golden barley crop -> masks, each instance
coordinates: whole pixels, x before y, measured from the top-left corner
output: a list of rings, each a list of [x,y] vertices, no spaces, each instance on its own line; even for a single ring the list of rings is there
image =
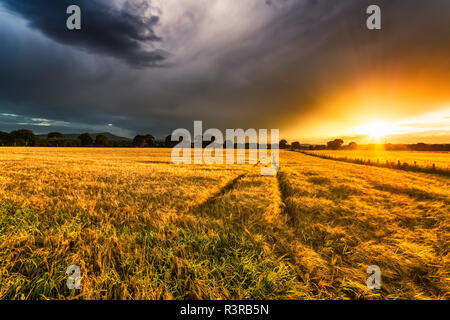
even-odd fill
[[[450,179],[442,176],[358,165],[313,157],[295,152],[281,151],[281,169],[277,176],[260,176],[259,165],[175,165],[170,162],[170,149],[1,148],[0,156],[0,298],[7,299],[350,299],[354,298],[377,299],[449,299]],[[370,290],[366,285],[368,265],[379,265],[383,283],[380,290]],[[77,264],[81,269],[81,290],[68,290],[66,268]]]
[[[409,166],[416,166],[424,168],[432,168],[434,163],[436,168],[450,171],[450,152],[430,152],[408,151],[397,151],[375,150],[315,150],[313,151],[307,151],[314,154],[341,159],[360,159],[366,161],[370,160],[374,164],[378,163],[382,164],[389,163],[404,165],[405,163]]]

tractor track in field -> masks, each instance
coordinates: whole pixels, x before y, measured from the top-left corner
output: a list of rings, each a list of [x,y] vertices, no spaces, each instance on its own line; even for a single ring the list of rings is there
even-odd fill
[[[280,203],[281,210],[281,214],[284,215],[289,216],[287,217],[291,218],[291,215],[290,210],[286,204],[286,200],[288,197],[288,190],[286,190],[286,182],[283,181],[283,176],[286,174],[278,170],[278,172],[276,176],[278,188],[280,196],[281,204]]]
[[[247,173],[243,173],[241,174],[240,174],[236,177],[232,179],[217,191],[208,197],[208,198],[201,202],[197,204],[190,207],[187,211],[190,212],[198,212],[214,203],[217,199],[225,194],[229,191],[233,189],[240,180],[247,175]]]

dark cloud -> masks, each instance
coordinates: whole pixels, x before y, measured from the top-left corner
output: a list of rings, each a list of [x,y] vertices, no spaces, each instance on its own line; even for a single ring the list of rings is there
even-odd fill
[[[54,40],[61,43],[82,48],[88,51],[109,55],[122,59],[134,66],[151,66],[163,61],[166,55],[165,51],[148,49],[147,46],[153,42],[162,40],[153,31],[160,18],[155,15],[148,16],[144,13],[148,12],[149,6],[148,2],[127,1],[119,7],[114,6],[110,0],[35,0],[31,1],[11,0],[1,0],[5,7],[12,11],[21,15],[28,21],[31,27],[39,30]],[[66,20],[70,16],[66,14],[66,9],[73,4],[77,5],[81,8],[82,18],[82,30],[68,30],[66,26]]]

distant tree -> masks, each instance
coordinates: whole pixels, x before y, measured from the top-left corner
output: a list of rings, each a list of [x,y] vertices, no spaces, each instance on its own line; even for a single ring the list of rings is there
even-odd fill
[[[288,143],[287,140],[283,139],[279,141],[279,148],[282,149],[286,149]]]
[[[167,144],[171,143],[171,135],[167,135],[169,136],[166,136],[165,141],[166,146]]]
[[[108,139],[106,135],[102,134],[98,134],[95,139],[95,146],[99,147],[103,147],[108,145]]]
[[[133,140],[132,144],[137,147],[152,147],[156,146],[156,141],[154,137],[150,134],[145,134],[147,135],[137,135]]]
[[[144,147],[145,143],[145,136],[141,135],[137,135],[133,140],[133,146],[140,147]]]
[[[294,149],[300,149],[301,147],[301,146],[300,142],[296,141],[291,143],[291,147]]]
[[[169,135],[165,138],[165,147],[172,147],[176,145],[176,142],[172,141],[172,137],[173,136]]]
[[[10,135],[13,145],[24,146],[33,146],[37,145],[39,138],[30,130],[20,129],[22,130],[17,130],[10,133]]]
[[[154,147],[156,144],[155,137],[150,134],[148,134],[144,136],[146,146],[150,147]]]
[[[356,142],[350,142],[348,146],[349,149],[354,150],[358,148],[358,146]]]
[[[78,138],[80,141],[80,145],[83,147],[87,147],[92,146],[92,145],[94,141],[92,137],[89,133],[82,133]]]
[[[65,138],[64,134],[63,134],[59,132],[50,132],[49,134],[48,132],[47,138],[50,139],[63,139]]]
[[[10,135],[8,133],[0,131],[0,145],[2,146],[6,146],[10,144]]]
[[[344,142],[342,139],[335,139],[335,140],[327,142],[327,146],[329,150],[330,149],[336,150],[341,148]]]
[[[41,143],[42,146],[52,146],[61,147],[66,145],[65,140],[64,142],[65,138],[64,134],[63,134],[59,132],[51,132],[47,134],[47,139],[46,143]]]

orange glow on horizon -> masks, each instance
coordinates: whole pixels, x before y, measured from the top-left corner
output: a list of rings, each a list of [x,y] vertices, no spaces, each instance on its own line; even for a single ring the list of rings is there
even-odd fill
[[[321,143],[330,138],[342,138],[346,141],[354,141],[362,143],[381,142],[381,137],[385,143],[415,143],[420,142],[424,139],[430,143],[450,143],[450,91],[448,85],[448,80],[443,79],[441,75],[424,74],[420,77],[411,75],[394,76],[380,75],[367,79],[360,78],[345,84],[321,97],[316,107],[311,109],[309,114],[292,120],[290,130],[286,130],[288,136],[297,139]]]

